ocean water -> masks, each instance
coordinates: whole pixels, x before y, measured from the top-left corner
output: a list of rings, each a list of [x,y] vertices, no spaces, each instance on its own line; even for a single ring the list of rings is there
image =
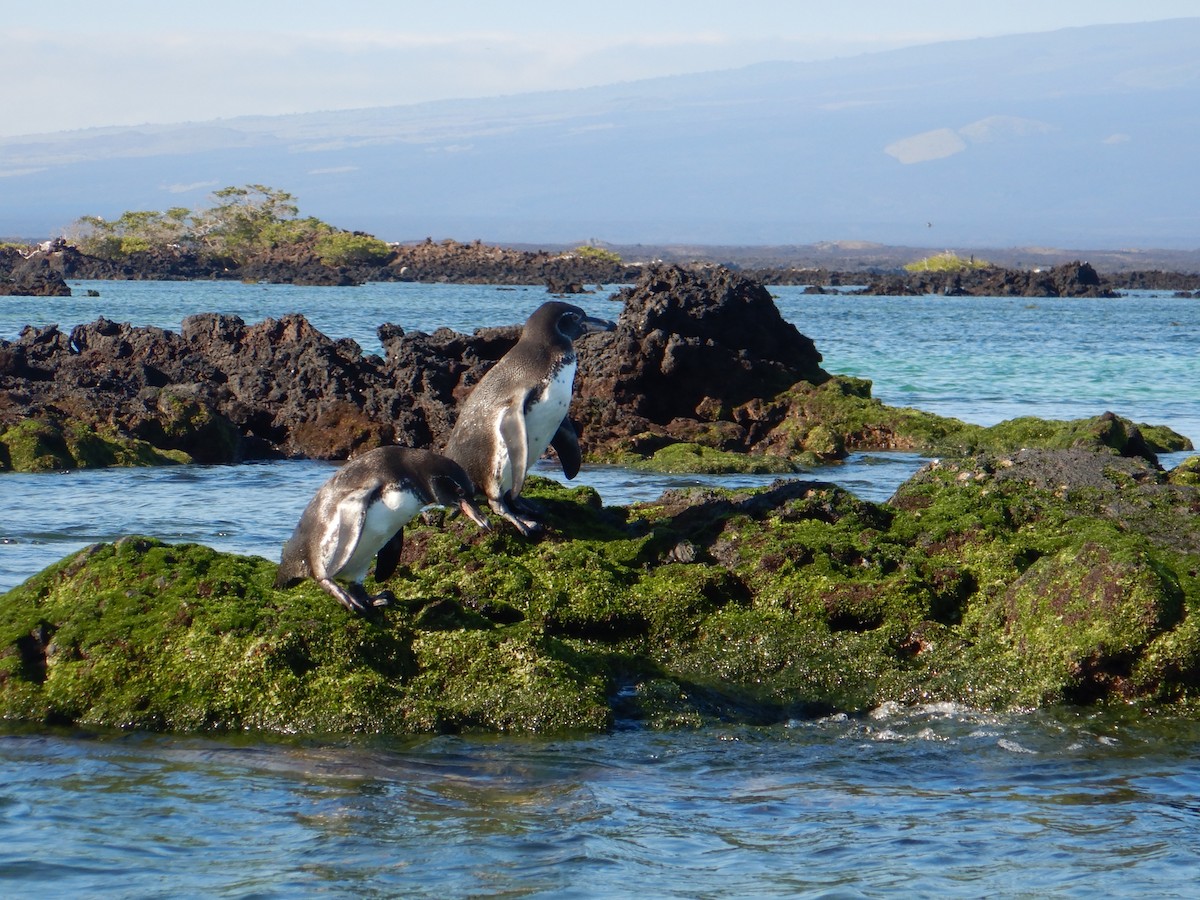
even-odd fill
[[[435,737],[265,740],[251,736],[189,737],[10,731],[0,737],[0,890],[8,897],[636,897],[693,898],[797,897],[1195,897],[1200,851],[1200,778],[1195,761],[1196,723],[1137,722],[1073,712],[991,716],[948,705],[783,724],[769,729],[717,728],[669,734],[624,729],[594,738]]]
[[[521,739],[477,736],[184,736],[0,726],[0,896],[161,897],[379,896],[568,897],[1200,896],[1200,721],[1076,710],[996,715],[955,706],[888,707],[864,715],[660,734],[621,725],[610,735]],[[817,343],[828,371],[870,378],[877,398],[986,425],[1021,414],[1071,419],[1110,410],[1138,421],[1169,425],[1200,444],[1200,302],[1147,292],[1115,300],[805,296],[799,288],[773,288],[781,312]],[[135,532],[274,558],[310,495],[335,468],[330,463],[289,462],[0,476],[0,592],[80,547]],[[342,289],[208,282],[74,282],[72,299],[6,298],[0,305],[0,338],[13,339],[26,324],[69,327],[98,317],[176,329],[187,314],[217,311],[250,321],[301,311],[324,332],[379,353],[376,328],[385,321],[422,331],[521,322],[546,296],[544,288],[384,284]],[[883,500],[925,461],[913,454],[862,454],[800,476],[839,483],[866,499]],[[773,478],[664,476],[589,465],[575,481],[594,485],[608,504],[655,498],[665,489],[696,483],[769,483]],[[616,317],[610,289],[575,299],[593,314]]]

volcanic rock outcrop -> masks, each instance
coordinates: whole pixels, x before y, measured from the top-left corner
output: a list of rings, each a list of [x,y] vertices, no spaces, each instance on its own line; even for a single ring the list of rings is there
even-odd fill
[[[27,258],[12,248],[0,249],[0,296],[71,296],[71,291],[60,272],[44,254],[35,254]]]
[[[1033,297],[1110,298],[1118,296],[1089,263],[1077,261],[1048,269],[1020,270],[992,267],[944,272],[909,272],[880,277],[858,293],[887,296],[916,296],[934,294],[949,296],[1010,296]]]
[[[518,340],[520,325],[480,329],[470,336],[442,328],[430,335],[385,323],[378,332],[385,356],[365,354],[355,341],[330,339],[297,314],[248,325],[235,315],[199,314],[184,318],[180,333],[99,319],[64,333],[55,326],[25,328],[16,341],[0,341],[0,469],[30,470],[162,462],[185,459],[208,463],[284,457],[341,459],[378,445],[438,446],[451,429],[458,405],[486,371]],[[588,458],[626,461],[685,444],[707,453],[775,459],[775,471],[789,471],[790,460],[838,459],[854,448],[923,449],[947,446],[957,453],[1005,445],[993,436],[976,434],[978,427],[916,411],[887,408],[870,397],[870,382],[827,374],[813,342],[781,316],[763,285],[725,269],[693,270],[660,266],[614,297],[622,306],[615,332],[583,337],[572,416],[581,430],[581,447]],[[1132,423],[1088,425],[1053,441],[1070,447],[1077,439],[1112,447],[1149,446]],[[1015,438],[1023,445],[1046,440],[1047,430],[1024,427]]]
[[[161,450],[181,451],[199,462],[221,462],[283,456],[342,459],[358,450],[387,443],[430,445],[449,432],[457,405],[487,369],[517,341],[519,326],[482,329],[469,336],[442,329],[430,335],[385,324],[378,330],[386,358],[364,354],[354,341],[330,339],[297,314],[249,325],[233,315],[199,314],[185,318],[180,333],[100,319],[63,333],[56,327],[26,328],[15,342],[0,342],[0,426],[26,421],[79,425],[146,442]],[[781,318],[764,288],[723,271],[702,278],[672,268],[658,272],[621,296],[625,304],[618,333],[581,340],[578,408],[586,425],[585,446],[653,428],[664,434],[681,420],[699,421],[805,378],[826,379],[813,343]],[[87,465],[87,460],[74,458],[61,465]]]

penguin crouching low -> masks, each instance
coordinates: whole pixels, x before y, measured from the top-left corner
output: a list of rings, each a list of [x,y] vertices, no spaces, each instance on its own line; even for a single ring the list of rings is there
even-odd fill
[[[371,596],[362,584],[374,559],[376,582],[383,582],[395,572],[403,548],[403,527],[427,505],[457,507],[483,529],[490,525],[473,501],[476,488],[458,463],[431,451],[392,446],[376,448],[346,463],[320,488],[304,510],[294,532],[284,546],[275,584],[277,588],[289,588],[310,577],[351,612],[365,613],[388,603],[385,594]],[[334,579],[346,580],[346,587]]]
[[[549,445],[554,447],[568,479],[577,475],[582,461],[576,431],[568,416],[577,364],[574,340],[587,333],[615,330],[614,322],[589,316],[582,308],[560,301],[550,301],[540,306],[526,321],[519,340],[483,377],[464,402],[446,445],[445,454],[461,465],[478,490],[486,496],[491,509],[514,525],[526,537],[541,529],[531,504],[519,498],[528,471]]]

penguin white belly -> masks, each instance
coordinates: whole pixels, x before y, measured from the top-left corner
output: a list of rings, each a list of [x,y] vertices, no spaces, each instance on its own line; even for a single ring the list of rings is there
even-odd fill
[[[527,471],[545,451],[569,410],[577,362],[573,361],[562,365],[546,384],[539,395],[530,405],[525,417],[528,453]]]
[[[379,549],[413,518],[417,515],[425,504],[412,492],[393,487],[384,490],[380,497],[367,507],[354,552],[344,567],[336,574],[353,582],[361,582],[365,577]]]

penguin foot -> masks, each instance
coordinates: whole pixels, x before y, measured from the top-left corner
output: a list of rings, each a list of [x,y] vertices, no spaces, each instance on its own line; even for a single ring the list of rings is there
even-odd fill
[[[336,599],[349,611],[360,614],[369,614],[379,607],[388,605],[388,598],[384,594],[390,595],[389,591],[374,598],[369,594],[361,583],[353,583],[346,588],[329,578],[318,579],[320,586]]]
[[[519,516],[515,513],[510,505],[502,500],[489,500],[489,504],[494,512],[514,525],[520,534],[525,537],[530,537],[540,533],[543,529],[542,524],[531,518]]]
[[[521,496],[510,498],[510,506],[525,516],[537,516],[542,514],[543,510],[540,505]]]
[[[507,514],[501,513],[501,515],[515,526],[522,536],[527,537],[532,537],[538,535],[545,529],[541,523],[529,518],[520,517],[511,513]]]

